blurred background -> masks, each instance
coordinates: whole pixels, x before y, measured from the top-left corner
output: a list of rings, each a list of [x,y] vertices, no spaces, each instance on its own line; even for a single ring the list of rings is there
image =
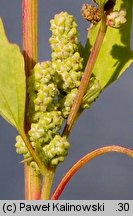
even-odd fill
[[[133,148],[133,64],[120,78],[117,82],[114,83],[103,92],[100,97],[92,106],[90,110],[85,110],[76,123],[70,136],[69,139],[71,146],[69,153],[64,163],[59,165],[55,177],[53,188],[55,187],[63,175],[70,167],[75,162],[82,156],[88,152],[102,146],[115,144]],[[117,153],[109,153],[93,160],[83,167],[71,180],[64,191],[60,199],[86,199],[90,200],[94,199],[133,199],[133,159]],[[16,199],[14,200],[24,199],[24,186],[23,165],[19,163],[22,158],[16,154],[14,145],[17,131],[4,120],[0,116],[0,199]],[[39,0],[39,61],[50,60],[50,49],[48,41],[50,34],[49,30],[50,26],[49,21],[57,13],[61,11],[66,11],[73,15],[77,21],[80,34],[80,39],[84,45],[85,43],[87,32],[88,23],[84,21],[80,13],[80,9],[85,0],[69,0],[65,1],[59,0]],[[21,12],[21,0],[0,0],[0,15],[3,21],[8,38],[10,42],[19,44],[20,49],[22,45]],[[133,49],[133,39],[130,43]]]

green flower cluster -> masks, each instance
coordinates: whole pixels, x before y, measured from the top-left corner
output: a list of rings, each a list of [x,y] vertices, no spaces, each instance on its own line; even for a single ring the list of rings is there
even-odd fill
[[[56,166],[57,165],[61,162],[63,162],[65,157],[67,154],[68,150],[70,146],[69,142],[66,139],[66,137],[62,137],[59,135],[55,135],[55,136],[51,142],[47,145],[44,146],[43,149],[45,156],[45,157],[48,161],[46,162],[48,163],[50,162],[52,166]]]
[[[38,63],[36,64],[29,78],[28,83],[29,103],[29,117],[31,122],[38,121],[39,116],[43,113],[41,112],[46,112],[53,102],[58,95],[59,92],[56,83],[53,81],[58,79],[57,73],[55,71],[52,67],[52,63],[49,61],[44,61],[46,62]]]
[[[19,154],[23,154],[24,158],[25,159],[30,158],[30,153],[28,151],[27,147],[26,147],[24,142],[20,135],[19,135],[17,136],[16,137],[16,142],[15,146],[16,148],[16,152]]]
[[[58,104],[58,108],[61,112],[63,117],[66,119],[68,116],[70,112],[71,108],[72,105],[77,92],[83,72],[83,59],[80,55],[80,45],[78,41],[78,38],[77,25],[73,17],[66,12],[62,12],[59,14],[55,15],[54,19],[52,20],[51,21],[51,26],[50,30],[52,31],[52,35],[50,39],[49,40],[51,47],[52,53],[51,58],[52,56],[52,65],[54,69],[58,74],[59,78],[57,85],[60,92],[59,97]]]
[[[90,108],[92,103],[96,100],[101,92],[101,87],[99,82],[96,78],[92,76],[90,80],[88,88],[86,93],[83,98],[81,106],[82,111],[83,109],[87,109]]]
[[[52,61],[58,60],[60,61],[67,58],[78,50],[78,40],[77,25],[73,17],[66,12],[62,12],[59,14],[55,15],[54,19],[50,20],[51,26],[50,30],[52,31],[52,35],[50,39],[49,40],[51,46],[52,52]]]
[[[51,47],[52,53],[51,57],[52,57],[53,68],[57,71],[60,80],[58,84],[58,88],[62,91],[67,93],[71,91],[71,89],[76,88],[80,85],[80,80],[82,75],[83,69],[83,60],[80,56],[79,51],[79,45],[78,38],[77,25],[73,17],[66,12],[62,12],[59,14],[55,15],[54,19],[52,20],[51,21],[51,26],[50,30],[52,31],[52,35],[50,39],[49,40]]]
[[[54,19],[51,22],[51,28],[52,34],[49,40],[51,46],[52,54],[51,56],[52,60],[36,64],[29,78],[28,83],[29,105],[29,116],[31,127],[28,133],[29,139],[32,146],[38,155],[45,165],[52,166],[57,166],[60,162],[64,161],[64,159],[67,154],[70,145],[64,136],[62,137],[58,134],[61,128],[64,120],[68,117],[75,97],[79,87],[81,78],[83,73],[83,60],[79,53],[80,45],[78,41],[77,25],[73,17],[64,11],[59,14],[55,15]],[[88,108],[93,101],[97,97],[99,88],[98,82],[94,79],[92,79],[87,91],[86,95],[84,96],[83,103],[80,109]],[[36,163],[33,160],[24,143],[21,137],[17,135],[16,140],[16,149],[17,153],[22,154],[29,163],[36,171],[38,174],[39,170]]]
[[[71,91],[71,89],[79,87],[81,78],[82,77],[83,69],[83,60],[78,52],[77,52],[72,55],[71,54],[68,58],[61,60],[63,61],[57,60],[58,61],[53,61],[53,67],[57,72],[59,76],[58,88],[62,91],[67,93]]]
[[[29,131],[30,140],[33,144],[34,147],[36,145],[33,143],[40,143],[41,146],[43,146],[51,141],[55,135],[56,134],[57,134],[61,127],[63,122],[63,117],[62,119],[61,112],[59,111],[53,111],[49,112],[45,112],[41,114],[39,119],[36,123],[32,123],[31,125],[31,129]]]

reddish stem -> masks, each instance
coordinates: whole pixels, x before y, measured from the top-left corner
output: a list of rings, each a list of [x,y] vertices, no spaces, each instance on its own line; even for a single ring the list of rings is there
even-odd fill
[[[23,54],[25,62],[25,71],[26,77],[27,79],[29,75],[31,70],[32,70],[37,61],[38,57],[37,56],[37,48],[38,50],[37,41],[37,8],[38,0],[22,0],[22,36],[23,42],[22,40],[23,48]],[[29,124],[27,115],[25,117],[25,130],[26,134],[29,129]],[[27,96],[26,107],[26,114],[27,114],[27,110],[28,98]]]
[[[94,67],[98,56],[103,43],[104,38],[106,33],[107,28],[105,24],[105,18],[103,14],[103,17],[101,21],[101,25],[99,30],[94,44],[90,55],[86,66],[82,77],[81,82],[79,87],[78,92],[74,100],[74,102],[72,106],[71,111],[67,119],[66,124],[64,128],[63,135],[68,136],[75,121],[77,116],[78,111],[82,102],[83,97],[87,89],[91,75],[92,71]]]
[[[37,41],[37,8],[38,0],[22,0],[22,29],[23,49],[23,54],[25,62],[25,67],[26,81],[28,77],[35,64],[37,61],[37,48],[38,50]],[[32,168],[30,167],[25,163],[25,172],[24,170],[25,176],[25,199],[29,200],[32,199],[39,199],[40,195],[40,179],[36,174]],[[26,98],[25,125],[25,134],[27,134],[30,126],[28,119],[27,113],[28,109],[28,94]]]
[[[25,199],[28,200],[40,200],[40,178],[39,178],[31,167],[25,164]]]
[[[121,153],[133,158],[133,150],[119,146],[118,146],[112,145],[114,146],[110,146],[102,147],[91,152],[87,154],[76,162],[68,171],[64,176],[53,193],[51,197],[51,200],[57,200],[63,191],[65,187],[69,181],[78,170],[88,162],[94,158],[103,154],[110,152],[116,152]]]

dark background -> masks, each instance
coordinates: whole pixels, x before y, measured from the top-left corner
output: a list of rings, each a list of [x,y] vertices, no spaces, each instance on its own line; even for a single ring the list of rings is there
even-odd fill
[[[133,149],[133,66],[131,66],[121,77],[118,81],[114,83],[103,92],[98,100],[93,105],[91,109],[85,111],[78,120],[69,139],[71,143],[71,147],[69,154],[64,163],[59,165],[55,178],[54,186],[56,185],[63,175],[73,163],[86,153],[99,147],[112,144],[119,144]],[[76,174],[69,183],[60,199],[133,199],[133,159],[123,155],[115,153],[109,153],[93,160],[89,163]],[[0,199],[24,199],[24,186],[23,167],[20,163],[21,157],[16,154],[14,146],[15,142],[16,130],[0,117]],[[81,18],[80,9],[84,1],[82,0],[69,0],[65,1],[59,0],[39,0],[39,61],[41,61],[50,59],[50,48],[48,42],[50,35],[49,26],[50,28],[49,20],[57,13],[61,11],[67,11],[72,14],[73,14],[77,21],[79,26],[78,28],[80,32],[80,40],[85,44],[86,30],[88,23]],[[0,16],[2,17],[8,38],[11,42],[19,44],[20,48],[22,43],[21,38],[21,0],[0,0]]]

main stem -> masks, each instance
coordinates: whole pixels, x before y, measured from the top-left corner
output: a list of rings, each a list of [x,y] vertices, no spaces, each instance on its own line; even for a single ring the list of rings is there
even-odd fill
[[[41,194],[41,200],[48,200],[50,197],[50,193],[54,177],[55,172],[55,168],[47,167],[47,171],[43,179]]]
[[[26,77],[27,79],[29,75],[34,66],[37,61],[37,49],[38,51],[37,42],[37,10],[38,0],[22,0],[22,28],[23,50],[23,54],[25,62],[25,69]],[[37,176],[33,169],[30,167],[25,163],[25,172],[24,170],[25,176],[25,199],[29,200],[34,199],[39,199],[40,197],[40,180],[39,176]],[[29,123],[27,114],[28,108],[28,95],[26,100],[25,123],[25,134],[27,134],[29,129]]]
[[[78,111],[82,102],[83,97],[87,89],[91,75],[93,69],[97,59],[99,53],[105,36],[107,27],[106,28],[105,21],[104,13],[102,13],[103,17],[102,15],[101,25],[99,30],[93,47],[90,55],[81,80],[81,84],[80,84],[78,92],[76,96],[69,115],[63,132],[63,135],[68,136],[74,123],[77,116]]]

